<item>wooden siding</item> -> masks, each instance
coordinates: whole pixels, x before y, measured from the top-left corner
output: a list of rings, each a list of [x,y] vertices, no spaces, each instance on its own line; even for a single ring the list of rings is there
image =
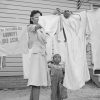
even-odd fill
[[[100,0],[89,0],[89,4],[90,2],[92,6],[91,5],[92,9],[95,9],[100,8]]]
[[[86,9],[90,9],[90,3],[85,0],[84,1],[81,6],[80,10],[75,9],[77,8],[76,4],[77,6],[77,0],[0,0],[0,25],[1,27],[6,26],[15,26],[19,24],[25,25],[29,24],[29,17],[30,13],[32,10],[36,10],[36,9],[41,11],[42,13],[43,11],[43,15],[50,14],[57,8],[59,8],[63,10],[67,10],[68,9],[72,11],[80,11]],[[1,70],[0,71],[0,76],[7,76],[18,75],[22,75],[23,73],[22,63],[22,59],[21,55],[17,55],[13,56],[7,56],[6,59],[6,66]]]
[[[5,89],[10,88],[8,89],[13,88],[15,89],[15,88],[19,89],[27,87],[27,80],[24,80],[22,75],[18,75],[20,76],[5,76],[7,77],[3,76],[0,76],[0,89]]]

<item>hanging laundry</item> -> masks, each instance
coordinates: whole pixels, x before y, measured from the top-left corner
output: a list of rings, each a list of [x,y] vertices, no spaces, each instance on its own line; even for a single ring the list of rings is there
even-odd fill
[[[91,44],[92,48],[92,56],[93,54],[92,58],[93,56],[93,60],[92,60],[94,64],[94,68],[93,66],[94,70],[96,69],[100,69],[100,60],[99,62],[100,58],[100,8],[96,10],[91,10],[87,11],[87,15],[89,26],[91,38],[91,42],[92,46]]]
[[[25,54],[22,55],[22,59],[23,67],[23,75],[24,79],[28,79],[29,73],[29,69],[30,59],[32,51],[32,49],[29,49],[29,52]]]
[[[23,77],[24,79],[28,79],[29,75],[29,71],[30,59],[32,53],[32,49],[28,49],[29,52],[23,54],[22,57],[23,70]],[[26,37],[30,37],[28,35],[28,32],[25,34],[28,36]],[[27,38],[27,42],[29,39]]]
[[[65,61],[64,55],[65,57],[65,55],[63,51],[65,50],[65,45],[64,41],[63,30],[61,30],[61,20],[60,16],[56,15],[48,15],[44,16],[40,16],[39,20],[39,24],[44,28],[47,35],[47,42],[46,46],[47,50],[46,48],[47,54],[47,59],[48,61],[52,59],[53,54],[57,54],[57,53],[61,54],[62,60]]]
[[[5,56],[9,55],[22,54],[28,52],[27,38],[28,38],[26,34],[27,32],[27,27],[25,26],[15,26],[13,27],[0,27],[0,56]]]
[[[89,71],[87,66],[86,55],[86,42],[85,35],[87,20],[86,15],[86,11],[82,11],[82,12],[75,14],[73,14],[67,19],[62,16],[63,24],[65,32],[67,38],[66,49],[66,61],[65,74],[64,83],[63,85],[69,89],[74,90],[75,90],[79,89],[85,85],[85,82],[89,80],[90,78]]]

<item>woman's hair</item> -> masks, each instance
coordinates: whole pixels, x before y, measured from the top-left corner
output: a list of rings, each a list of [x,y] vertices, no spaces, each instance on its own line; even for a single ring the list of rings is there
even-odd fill
[[[35,17],[33,16],[38,13],[42,16],[42,13],[38,10],[33,10],[32,12],[31,10],[30,19],[30,24],[33,24],[32,20],[31,22],[31,17]]]

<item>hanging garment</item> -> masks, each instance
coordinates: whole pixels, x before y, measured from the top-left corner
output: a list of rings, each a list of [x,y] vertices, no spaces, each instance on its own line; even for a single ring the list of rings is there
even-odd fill
[[[14,55],[18,54],[22,54],[28,52],[27,38],[28,38],[26,34],[27,32],[27,27],[25,26],[16,26],[14,27],[0,27],[0,56]]]
[[[57,53],[61,55],[62,59],[62,62],[66,61],[65,60],[65,56],[64,52],[65,48],[65,44],[64,40],[63,31],[61,29],[61,21],[60,16],[56,15],[48,15],[46,16],[40,16],[39,21],[40,25],[44,28],[47,35],[47,42],[46,46],[47,58],[48,61],[52,59],[53,54],[57,54]]]
[[[23,73],[24,79],[28,79],[29,73],[29,67],[31,54],[32,49],[29,49],[29,52],[25,54],[22,55],[22,59],[23,67]]]
[[[56,33],[59,22],[59,16],[55,15],[47,15],[43,16],[40,16],[39,19],[39,24],[44,28],[45,32],[51,35],[54,35]]]
[[[96,69],[100,69],[100,8],[96,10],[91,10],[87,11],[87,15],[89,26],[90,31],[91,35],[90,33],[91,37],[91,42],[92,46],[91,44],[92,48],[92,52],[93,58],[94,68],[93,66],[94,70]]]
[[[56,50],[56,47],[54,46],[59,46],[55,43],[57,43],[57,40],[54,40],[58,38],[56,37],[57,35],[56,34],[57,28],[59,24],[59,16],[53,15],[46,15],[48,16],[43,16],[39,17],[39,24],[44,28],[46,33],[47,33],[47,41],[46,48],[47,56],[47,60],[51,60],[52,56]]]
[[[28,49],[28,52],[23,54],[22,53],[22,58],[23,70],[23,77],[24,79],[28,79],[29,73],[29,65],[30,59],[29,61],[31,54],[31,50],[33,49]],[[28,37],[29,37],[28,34],[28,32],[26,33],[27,37]],[[30,40],[27,38],[27,42],[28,41]],[[28,43],[27,44],[28,46]]]
[[[77,14],[73,15],[72,15],[67,19],[62,16],[63,24],[65,32],[67,38],[66,51],[66,61],[65,74],[64,83],[63,85],[67,88],[72,90],[76,90],[81,88],[81,87],[85,85],[85,82],[89,80],[90,78],[89,71],[87,66],[86,55],[86,46],[85,33],[87,21],[86,16],[86,12],[84,11]]]
[[[61,56],[61,60],[62,62],[66,62],[66,43],[67,41],[65,36],[64,38],[64,28],[63,31],[62,29],[58,35],[58,49],[57,47],[58,52]]]

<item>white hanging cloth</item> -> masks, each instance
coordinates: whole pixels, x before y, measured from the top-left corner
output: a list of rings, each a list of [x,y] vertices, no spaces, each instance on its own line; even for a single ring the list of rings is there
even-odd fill
[[[65,61],[65,56],[64,51],[65,53],[65,47],[63,34],[61,30],[60,29],[60,23],[61,25],[60,21],[61,23],[60,16],[56,15],[47,15],[45,16],[40,16],[39,21],[40,25],[44,28],[46,33],[47,33],[47,42],[46,46],[47,56],[47,60],[51,60],[51,59],[53,55],[53,54],[57,54],[57,53],[61,54],[62,60],[63,61]]]
[[[23,70],[23,75],[24,79],[28,79],[29,75],[29,68],[30,60],[29,60],[31,56],[31,53],[32,49],[28,49],[28,52],[23,54],[22,53],[22,58]],[[26,34],[27,36],[28,37],[29,37],[28,34],[28,30]],[[28,38],[27,39],[28,42]],[[28,46],[28,43],[27,44]]]
[[[85,82],[89,80],[90,78],[89,71],[87,66],[86,55],[86,46],[85,33],[87,21],[86,15],[86,11],[84,11],[77,14],[73,15],[71,15],[70,18],[66,19],[62,16],[63,24],[65,32],[67,38],[66,51],[66,61],[65,72],[64,83],[63,85],[69,89],[74,90],[75,90],[79,89],[85,85]]]
[[[96,10],[91,10],[87,11],[87,15],[89,26],[90,31],[91,35],[90,33],[91,36],[91,40],[92,48],[93,59],[94,67],[93,66],[94,70],[96,69],[100,69],[100,8]]]
[[[30,60],[32,49],[29,49],[29,52],[27,54],[23,54],[22,56],[23,68],[23,75],[24,79],[28,79],[29,75],[29,68]]]

